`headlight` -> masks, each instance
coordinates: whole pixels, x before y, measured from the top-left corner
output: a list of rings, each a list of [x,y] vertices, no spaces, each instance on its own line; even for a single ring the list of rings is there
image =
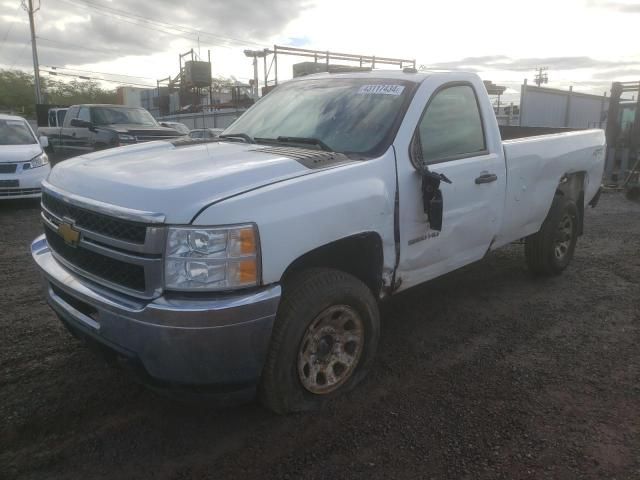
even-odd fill
[[[49,163],[49,160],[47,155],[43,152],[29,161],[23,165],[23,170],[31,169],[41,167]]]
[[[259,285],[259,245],[257,229],[253,224],[229,227],[205,228],[170,227],[168,231],[165,265],[165,286],[168,290],[191,291],[206,291],[223,290]]]
[[[132,135],[126,134],[118,134],[118,138],[119,142],[129,143],[136,142],[136,137]]]

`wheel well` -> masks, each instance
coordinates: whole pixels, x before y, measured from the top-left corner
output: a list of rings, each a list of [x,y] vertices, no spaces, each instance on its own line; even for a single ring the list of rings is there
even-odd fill
[[[583,235],[584,205],[584,200],[585,172],[574,172],[576,173],[566,174],[561,178],[556,190],[556,195],[563,195],[573,200],[576,204],[578,211],[578,235]]]
[[[359,279],[368,286],[376,297],[379,295],[382,285],[382,269],[383,263],[382,240],[376,232],[365,232],[329,243],[304,254],[292,262],[286,270],[282,278],[283,284],[293,274],[309,268],[331,268],[343,271],[352,275]]]

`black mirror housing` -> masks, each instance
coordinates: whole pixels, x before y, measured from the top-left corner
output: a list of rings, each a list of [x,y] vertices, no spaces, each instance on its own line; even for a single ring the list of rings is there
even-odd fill
[[[422,173],[422,183],[423,205],[424,211],[427,215],[430,229],[438,231],[442,231],[443,217],[443,196],[440,187],[441,182],[452,183],[444,174],[430,171],[425,167]]]

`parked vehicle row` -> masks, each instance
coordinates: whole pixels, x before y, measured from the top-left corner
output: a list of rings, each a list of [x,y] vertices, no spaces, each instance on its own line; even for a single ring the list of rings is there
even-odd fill
[[[175,130],[179,133],[183,135],[189,135],[190,131],[190,130],[187,126],[182,123],[178,122],[167,121],[163,121],[159,123],[162,126],[174,129]]]
[[[222,128],[198,128],[190,129],[182,123],[178,122],[162,121],[160,125],[175,129],[177,131],[194,139],[213,139],[217,138],[225,130]]]
[[[48,137],[50,152],[65,158],[115,147],[155,140],[164,140],[177,138],[182,135],[172,128],[162,127],[149,112],[142,108],[131,107],[119,105],[75,105],[68,108],[62,127],[43,127],[39,129],[39,135]]]
[[[58,164],[43,184],[42,215],[45,233],[32,243],[32,254],[45,279],[47,302],[75,335],[97,341],[157,385],[195,385],[221,389],[226,397],[259,395],[264,404],[278,413],[315,408],[360,383],[371,366],[380,334],[379,301],[482,258],[490,251],[524,238],[526,262],[535,274],[556,275],[568,267],[584,225],[584,208],[597,202],[605,155],[603,131],[590,130],[503,141],[485,87],[477,75],[458,72],[429,74],[410,71],[311,75],[282,84],[245,113],[214,142],[158,142],[90,154]]]
[[[43,150],[37,161],[26,157],[43,148],[59,160],[110,148],[135,144],[156,140],[170,140],[180,138],[187,138],[207,140],[217,138],[223,129],[204,128],[191,130],[183,123],[166,121],[159,123],[144,109],[117,105],[77,105],[67,108],[59,107],[51,108],[41,116],[45,126],[39,127],[36,135],[26,121],[19,117],[2,116],[0,137],[0,198],[38,197],[40,193],[40,181],[45,178],[49,171],[48,156]],[[47,167],[37,170],[31,170],[41,166]],[[38,142],[33,143],[34,138],[39,138]]]

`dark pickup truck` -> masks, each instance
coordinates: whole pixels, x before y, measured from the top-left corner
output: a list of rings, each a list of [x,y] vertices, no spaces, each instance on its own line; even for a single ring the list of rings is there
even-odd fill
[[[109,105],[88,104],[71,106],[66,113],[62,127],[43,127],[38,129],[38,136],[47,136],[49,143],[49,150],[59,158],[66,158],[109,148],[154,140],[162,140],[178,138],[183,135],[173,129],[161,126],[148,111],[142,108],[119,105]]]

